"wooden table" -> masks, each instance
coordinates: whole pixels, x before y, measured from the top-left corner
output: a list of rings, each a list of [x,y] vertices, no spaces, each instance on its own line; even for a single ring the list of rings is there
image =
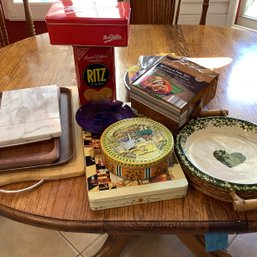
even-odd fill
[[[207,232],[217,232],[240,233],[257,231],[257,211],[235,212],[231,203],[226,203],[207,196],[190,187],[185,198],[99,211],[95,212],[90,210],[87,197],[86,182],[84,177],[60,180],[45,183],[37,189],[30,192],[12,195],[0,194],[0,213],[4,216],[17,221],[46,228],[74,232],[109,233],[108,240],[97,256],[117,256],[132,235],[143,233],[174,233],[194,252],[200,256],[230,256],[224,251],[217,251],[219,255],[205,253],[203,248],[202,235]],[[127,93],[122,80],[127,67],[136,63],[139,55],[150,55],[165,52],[173,52],[179,55],[194,57],[231,57],[234,61],[229,65],[219,69],[220,75],[216,98],[208,105],[208,109],[229,109],[230,116],[240,118],[257,123],[257,93],[256,89],[255,68],[257,57],[257,34],[253,32],[206,26],[188,26],[136,25],[131,27],[129,46],[124,48],[116,48],[117,88],[118,99],[127,101]],[[50,46],[47,33],[15,43],[7,47],[0,49],[0,85],[2,90],[49,84],[56,84],[60,86],[76,86],[76,82],[72,50],[71,46]],[[14,189],[26,186],[30,183],[20,183],[3,187],[5,189]]]

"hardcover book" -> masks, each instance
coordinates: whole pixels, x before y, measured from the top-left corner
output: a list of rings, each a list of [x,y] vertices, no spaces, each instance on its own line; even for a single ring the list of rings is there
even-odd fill
[[[162,174],[150,179],[138,180],[127,180],[121,177],[115,175],[105,167],[100,148],[100,141],[98,136],[84,131],[84,149],[86,168],[86,173],[88,193],[90,208],[93,210],[98,210],[138,204],[172,199],[185,197],[187,193],[188,183],[183,171],[174,153],[169,169]]]

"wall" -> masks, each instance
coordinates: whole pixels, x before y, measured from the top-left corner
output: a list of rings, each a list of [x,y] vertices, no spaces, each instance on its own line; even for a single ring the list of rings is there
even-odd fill
[[[224,26],[232,26],[234,23],[235,16],[238,3],[238,0],[210,0],[210,4],[208,9],[206,25]],[[178,24],[198,24],[200,20],[200,16],[202,7],[202,0],[182,0],[179,19]]]

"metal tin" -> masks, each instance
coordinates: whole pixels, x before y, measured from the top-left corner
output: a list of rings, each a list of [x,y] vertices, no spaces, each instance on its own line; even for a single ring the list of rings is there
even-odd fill
[[[48,29],[51,44],[71,45],[76,46],[127,46],[128,42],[128,28],[130,12],[130,4],[126,2],[118,2],[115,0],[100,0],[96,1],[90,0],[85,1],[83,0],[61,0],[53,3],[48,12],[45,19]]]
[[[131,118],[116,122],[107,128],[103,133],[100,140],[102,152],[105,160],[105,166],[116,175],[126,179],[139,180],[152,178],[162,173],[167,170],[173,149],[174,144],[173,137],[170,131],[162,124],[147,118]]]

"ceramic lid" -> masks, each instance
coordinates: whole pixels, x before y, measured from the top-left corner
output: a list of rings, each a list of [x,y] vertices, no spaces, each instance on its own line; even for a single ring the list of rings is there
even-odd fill
[[[127,25],[130,13],[130,4],[126,2],[117,2],[117,0],[86,0],[61,0],[53,3],[48,12],[45,18],[47,23],[58,23],[93,24],[101,24],[112,25],[114,24]]]
[[[174,143],[172,134],[164,125],[148,118],[129,118],[117,122],[109,126],[103,133],[101,137],[101,147],[104,155],[118,165],[125,166],[148,166],[164,159],[172,152]]]

